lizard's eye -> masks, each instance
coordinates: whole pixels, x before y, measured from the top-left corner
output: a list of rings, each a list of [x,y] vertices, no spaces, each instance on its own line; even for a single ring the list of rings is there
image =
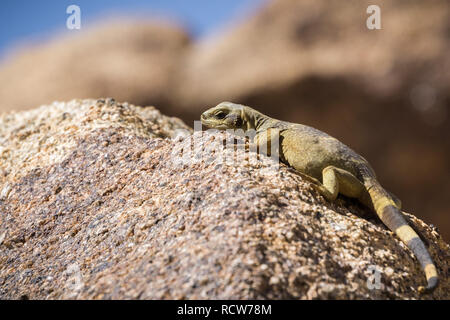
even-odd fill
[[[224,119],[226,117],[226,113],[222,111],[218,111],[215,115],[216,118],[219,119]]]

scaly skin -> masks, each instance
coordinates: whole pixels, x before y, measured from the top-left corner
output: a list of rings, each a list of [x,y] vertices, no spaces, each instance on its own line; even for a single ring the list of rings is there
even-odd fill
[[[417,234],[407,223],[400,209],[401,203],[380,185],[376,178],[374,171],[366,160],[341,142],[325,133],[308,126],[273,119],[249,107],[228,102],[223,102],[218,105],[204,112],[201,116],[202,123],[207,127],[221,130],[230,129],[256,130],[255,142],[260,149],[269,150],[272,143],[276,141],[281,161],[295,169],[303,177],[312,182],[314,187],[329,201],[334,201],[339,193],[349,197],[355,198],[365,205],[373,209],[384,224],[400,238],[413,252],[423,268],[427,281],[427,287],[420,286],[418,290],[422,293],[431,292],[438,285],[438,276],[436,268],[424,244]]]

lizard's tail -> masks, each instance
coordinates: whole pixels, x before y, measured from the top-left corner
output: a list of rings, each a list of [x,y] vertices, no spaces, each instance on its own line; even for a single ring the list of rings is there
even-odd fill
[[[397,206],[389,193],[373,178],[369,178],[364,179],[364,183],[369,193],[374,208],[378,216],[386,226],[398,236],[412,251],[420,263],[425,273],[427,281],[427,286],[425,287],[420,286],[418,289],[420,293],[430,292],[435,289],[438,284],[438,276],[436,268],[423,242],[414,230],[409,226],[402,213]]]

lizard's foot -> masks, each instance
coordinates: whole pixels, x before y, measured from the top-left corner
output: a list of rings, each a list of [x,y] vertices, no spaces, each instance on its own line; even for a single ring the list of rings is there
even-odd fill
[[[327,189],[321,184],[311,184],[312,187],[321,195],[327,200],[331,202],[336,200],[336,196]]]
[[[315,190],[326,199],[329,201],[334,201],[337,196],[337,192],[335,196],[332,192],[331,192],[317,179],[304,173],[299,171],[295,171],[295,173],[301,177],[303,181],[304,180],[310,183],[311,187]]]

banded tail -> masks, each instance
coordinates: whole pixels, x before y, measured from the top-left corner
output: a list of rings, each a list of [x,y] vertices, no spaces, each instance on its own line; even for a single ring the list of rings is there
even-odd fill
[[[436,268],[423,242],[415,231],[409,226],[402,213],[395,203],[391,195],[385,190],[381,186],[373,176],[369,177],[365,174],[364,183],[368,191],[374,208],[378,216],[385,225],[392,231],[409,247],[416,257],[424,270],[427,282],[427,287],[420,286],[417,290],[421,293],[425,293],[433,291],[438,286],[438,276]]]

